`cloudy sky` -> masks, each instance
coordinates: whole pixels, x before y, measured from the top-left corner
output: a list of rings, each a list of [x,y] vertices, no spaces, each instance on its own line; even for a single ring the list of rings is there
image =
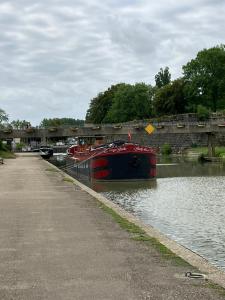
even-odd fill
[[[0,5],[0,108],[4,109],[10,116],[10,120],[17,119],[24,119],[31,121],[33,125],[38,125],[43,118],[62,117],[84,118],[91,99],[112,84],[123,82],[131,83],[142,82],[154,84],[154,77],[161,67],[169,66],[173,79],[181,75],[183,65],[196,56],[198,51],[218,44],[225,43],[225,0],[101,0],[11,0],[7,1],[1,0]]]

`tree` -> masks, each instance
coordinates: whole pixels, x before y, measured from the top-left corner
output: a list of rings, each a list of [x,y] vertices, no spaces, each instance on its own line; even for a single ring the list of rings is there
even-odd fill
[[[19,120],[13,120],[11,123],[11,124],[14,130],[15,129],[20,129],[21,127],[21,121]]]
[[[113,85],[105,91],[100,93],[96,97],[92,99],[88,110],[87,111],[86,117],[86,121],[92,123],[96,124],[105,123],[105,118],[112,105],[114,97],[115,94],[120,87],[124,85],[123,83],[118,83],[120,84]]]
[[[31,127],[31,123],[29,121],[23,120],[14,120],[9,124],[13,127],[11,128],[18,129],[25,129]]]
[[[84,120],[71,118],[61,118],[60,121],[61,121],[61,125],[64,126],[83,126],[84,124]]]
[[[51,118],[49,119],[45,118],[41,121],[40,126],[40,127],[45,128],[51,127],[68,126],[83,126],[84,122],[84,120],[75,119],[71,118]]]
[[[184,77],[186,82],[186,94],[188,98],[188,103],[189,111],[196,111],[198,105],[202,105],[209,109],[215,111],[219,109],[224,109],[225,105],[225,45],[221,45],[209,49],[205,49],[197,53],[197,57],[186,64],[183,68]]]
[[[4,122],[7,122],[8,120],[8,116],[4,110],[2,109],[0,109],[0,124]]]
[[[51,127],[57,127],[61,125],[60,119],[58,118],[51,118],[49,119],[45,118],[41,121],[40,126],[40,127],[44,128]]]
[[[184,92],[185,84],[184,80],[182,78],[175,80],[169,84],[160,88],[161,89],[157,89],[153,102],[156,117],[157,116],[176,114],[180,114],[185,112],[186,110],[186,104],[187,106],[186,98]]]
[[[160,88],[170,83],[171,81],[171,75],[169,71],[169,68],[167,67],[165,67],[164,71],[163,68],[160,68],[160,71],[155,75],[155,79],[156,85],[159,89]]]
[[[136,119],[138,120],[146,118],[150,118],[152,114],[152,102],[153,88],[145,83],[136,83],[135,85],[125,84],[120,86],[120,87],[117,91],[114,96],[113,103],[104,120],[107,122],[115,123],[122,122],[130,121]]]
[[[123,84],[117,91],[114,96],[112,105],[110,109],[104,119],[106,123],[114,123],[123,122],[127,121],[131,119],[132,111],[131,105],[133,97],[132,89],[132,85],[128,84]]]

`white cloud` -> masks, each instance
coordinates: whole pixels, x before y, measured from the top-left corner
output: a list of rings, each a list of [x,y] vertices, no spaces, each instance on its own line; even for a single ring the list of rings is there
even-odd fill
[[[31,4],[30,0],[13,0],[0,3],[0,90],[0,107],[6,110],[12,119],[27,119],[37,124],[45,117],[67,117],[84,118],[90,101],[97,93],[118,82],[141,82],[154,83],[154,75],[159,71],[160,67],[169,66],[174,78],[180,76],[182,65],[194,57],[199,50],[219,44],[225,43],[225,21],[222,13],[225,9],[225,3],[221,0],[185,0],[178,2],[174,0],[157,0],[152,1],[144,0],[107,0],[103,2],[96,0],[41,0],[35,4]]]

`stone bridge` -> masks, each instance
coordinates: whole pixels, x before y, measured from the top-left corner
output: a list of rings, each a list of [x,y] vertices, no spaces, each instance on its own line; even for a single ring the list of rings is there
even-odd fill
[[[217,145],[225,145],[225,118],[223,117],[210,118],[207,122],[200,122],[196,119],[188,117],[170,120],[158,121],[153,120],[118,124],[93,125],[89,124],[82,127],[52,127],[47,129],[39,128],[28,128],[23,130],[3,129],[0,130],[0,139],[11,140],[15,138],[20,138],[23,142],[28,143],[35,141],[40,144],[46,145],[51,142],[64,141],[68,138],[72,137],[81,136],[89,137],[94,136],[103,136],[106,142],[118,139],[123,139],[127,140],[128,136],[128,132],[130,132],[132,136],[132,141],[143,144],[159,147],[166,143],[177,149],[186,148],[194,145],[205,146],[210,144]],[[145,131],[145,127],[150,123],[155,127],[155,131],[150,135]]]

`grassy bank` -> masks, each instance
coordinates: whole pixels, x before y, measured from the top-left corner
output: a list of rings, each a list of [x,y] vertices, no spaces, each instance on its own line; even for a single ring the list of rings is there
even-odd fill
[[[200,156],[202,155],[207,156],[208,154],[208,147],[194,147],[196,148],[191,148],[187,151],[187,155],[191,153],[191,154],[195,154]],[[225,147],[215,147],[215,156],[217,157],[221,157],[225,158]]]
[[[3,159],[7,159],[16,158],[15,154],[12,152],[0,150],[0,157],[5,158]]]
[[[156,239],[146,234],[145,231],[136,225],[130,222],[126,219],[117,214],[114,210],[99,202],[99,207],[112,216],[112,217],[120,226],[122,228],[128,232],[129,232],[131,239],[141,242],[145,243],[145,244],[153,247],[160,253],[163,258],[168,259],[176,265],[189,266],[190,266],[190,264],[181,258],[179,257]]]

